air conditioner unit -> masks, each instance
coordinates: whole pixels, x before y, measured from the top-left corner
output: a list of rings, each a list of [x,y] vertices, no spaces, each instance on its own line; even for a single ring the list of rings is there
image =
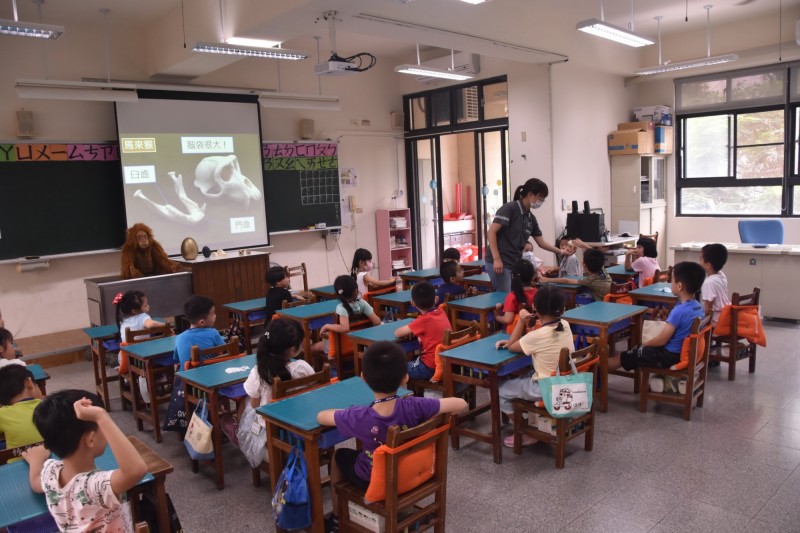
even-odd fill
[[[448,70],[454,65],[453,73],[468,74],[474,75],[480,73],[480,55],[466,52],[460,52],[455,54],[451,61],[451,54],[442,57],[422,62],[422,66],[431,67]],[[441,80],[442,79],[426,76],[419,76],[415,78],[419,83],[430,84]]]

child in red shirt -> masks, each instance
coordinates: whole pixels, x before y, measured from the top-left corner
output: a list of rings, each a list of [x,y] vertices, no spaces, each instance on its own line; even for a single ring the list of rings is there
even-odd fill
[[[408,363],[408,374],[411,379],[429,380],[434,375],[435,367],[435,348],[442,341],[444,332],[452,328],[445,312],[437,307],[436,289],[429,283],[424,281],[413,284],[411,291],[411,299],[413,304],[420,312],[420,316],[408,325],[398,328],[395,333],[395,337],[404,337],[413,334],[419,339],[421,346],[421,355],[413,361]]]
[[[506,330],[509,334],[513,331],[519,311],[524,308],[530,312],[534,311],[533,299],[537,289],[533,285],[536,278],[536,270],[532,263],[524,259],[520,259],[514,266],[512,270],[511,289],[506,298],[503,304],[498,304],[495,313],[495,317],[498,322],[506,325]]]

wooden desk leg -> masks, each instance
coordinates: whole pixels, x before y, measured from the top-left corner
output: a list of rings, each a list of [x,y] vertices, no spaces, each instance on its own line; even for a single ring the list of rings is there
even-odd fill
[[[454,391],[455,389],[453,379],[452,365],[450,361],[445,360],[443,363],[443,379],[445,386],[445,393],[446,397],[451,397],[455,396]],[[451,447],[455,450],[459,449],[460,445],[458,430],[458,426],[459,420],[458,415],[452,415],[451,442]]]
[[[281,450],[275,444],[280,440],[280,428],[265,419],[266,423],[267,440],[266,444],[267,450],[269,475],[270,479],[269,482],[273,490],[279,478],[284,463]]]
[[[217,490],[224,490],[224,471],[222,449],[222,434],[219,413],[219,398],[215,391],[208,391],[208,397],[209,409],[212,427],[212,436],[215,454],[214,463]]]
[[[489,335],[488,316],[488,311],[484,310],[479,313],[480,321],[481,333],[484,338]]]
[[[132,413],[136,422],[138,432],[139,431],[143,431],[143,422],[139,414],[139,403],[142,398],[138,379],[141,375],[139,373],[135,372],[131,362],[129,373],[130,384],[129,384],[131,391],[131,403]]]
[[[305,439],[305,449],[304,454],[308,469],[308,476],[309,490],[311,501],[311,511],[312,523],[310,531],[314,533],[324,533],[324,524],[323,501],[320,470],[320,453],[316,434],[312,439]],[[331,483],[330,490],[335,490]]]
[[[491,423],[492,443],[494,458],[494,462],[498,464],[502,464],[501,422],[501,414],[499,406],[499,378],[495,372],[490,372],[488,376],[490,400],[491,412]]]
[[[631,343],[635,342],[634,346],[639,346],[642,341],[643,322],[644,316],[643,314],[639,314],[632,318],[631,325],[631,330],[629,340],[629,350],[631,347]],[[638,367],[634,372],[634,394],[640,394],[640,385],[641,372]]]
[[[146,380],[150,397],[150,416],[153,427],[155,441],[158,443],[162,442],[160,423],[159,425],[158,401],[158,397],[155,379],[153,372],[153,364],[148,360],[145,364]]]
[[[304,335],[303,345],[304,347],[304,358],[306,362],[313,366],[314,362],[311,352],[311,342],[309,322],[306,320],[302,320],[301,323],[303,329]]]
[[[156,502],[157,516],[159,531],[166,532],[170,532],[170,523],[169,514],[165,484],[165,476],[155,477],[154,489]]]
[[[600,394],[600,403],[599,410],[605,413],[608,409],[608,327],[601,327],[599,328],[600,358],[599,378],[601,387]]]
[[[245,337],[245,348],[248,355],[252,353],[250,326],[249,317],[247,313],[242,314],[242,319],[240,319],[240,323],[242,323]]]

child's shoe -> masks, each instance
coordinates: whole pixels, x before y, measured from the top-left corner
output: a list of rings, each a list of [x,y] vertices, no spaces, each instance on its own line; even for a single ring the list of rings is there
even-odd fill
[[[526,434],[522,434],[522,446],[525,447],[531,446],[537,443],[537,439],[533,438]],[[505,438],[503,443],[505,447],[512,448],[514,447],[514,435],[512,434]]]
[[[338,533],[339,529],[338,519],[337,516],[332,513],[324,518],[324,529],[325,533]]]
[[[649,387],[651,392],[662,393],[664,392],[664,381],[662,377],[658,376],[651,376],[649,382]]]

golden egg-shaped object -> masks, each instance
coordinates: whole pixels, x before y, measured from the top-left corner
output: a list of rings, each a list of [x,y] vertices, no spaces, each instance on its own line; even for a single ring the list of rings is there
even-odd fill
[[[182,241],[181,246],[181,254],[184,259],[188,261],[196,259],[198,255],[198,246],[195,240],[191,237],[187,237]]]

